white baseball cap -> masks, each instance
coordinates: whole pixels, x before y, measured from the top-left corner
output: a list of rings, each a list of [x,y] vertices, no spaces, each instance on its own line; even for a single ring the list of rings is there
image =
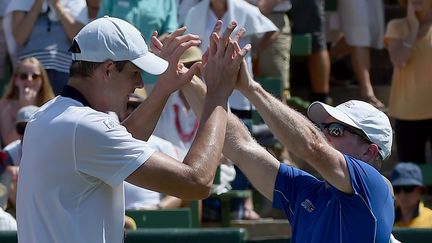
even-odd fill
[[[313,102],[308,109],[308,115],[311,120],[317,124],[323,123],[330,116],[342,123],[355,129],[379,147],[379,152],[382,158],[385,159],[391,154],[392,140],[393,139],[392,132],[392,128],[389,119],[386,114],[376,108],[370,104],[359,100],[351,100],[334,107],[330,106],[320,102]]]
[[[76,50],[72,50],[72,60],[78,61],[99,62],[103,62],[108,60],[117,61],[130,61],[142,70],[155,75],[163,73],[168,68],[168,62],[150,52],[149,51],[144,39],[139,30],[132,25],[125,21],[114,17],[105,16],[94,20],[82,28],[78,34],[74,37],[74,41],[79,46],[78,54]]]

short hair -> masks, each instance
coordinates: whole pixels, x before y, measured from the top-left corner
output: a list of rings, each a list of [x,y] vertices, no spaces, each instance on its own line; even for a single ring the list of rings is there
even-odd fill
[[[408,0],[399,0],[399,4],[402,6],[406,8],[408,5]]]
[[[94,72],[102,63],[103,62],[98,62],[78,61],[73,61],[70,67],[70,77],[88,77],[92,76]],[[113,61],[114,64],[116,68],[119,72],[122,72],[125,66],[129,61]]]
[[[379,171],[381,170],[383,162],[383,160],[382,156],[378,153],[377,155],[372,162],[371,165]]]

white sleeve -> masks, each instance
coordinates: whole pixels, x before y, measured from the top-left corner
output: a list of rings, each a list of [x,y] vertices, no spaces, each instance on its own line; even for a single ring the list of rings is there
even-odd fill
[[[75,133],[75,151],[77,171],[96,178],[105,182],[113,187],[118,185],[123,182],[126,178],[140,166],[153,154],[154,150],[146,142],[133,138],[131,134],[117,121],[107,115],[102,115],[95,113],[83,118],[77,126]]]
[[[89,22],[87,4],[85,0],[61,0],[62,3],[64,7],[73,18],[79,22],[83,24],[87,24]]]

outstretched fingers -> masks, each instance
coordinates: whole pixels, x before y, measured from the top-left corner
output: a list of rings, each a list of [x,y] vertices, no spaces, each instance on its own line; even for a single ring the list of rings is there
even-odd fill
[[[243,38],[246,32],[246,29],[243,27],[241,27],[237,32],[234,37],[233,40],[237,42],[239,42],[240,39]]]
[[[234,21],[232,21],[225,30],[220,39],[219,37],[218,50],[218,54],[223,56],[224,55],[225,55],[226,48],[228,47],[228,43],[231,41],[230,37],[232,33],[237,26],[237,23]]]
[[[216,33],[219,34],[222,28],[223,22],[221,20],[217,20],[217,21],[213,29],[212,33]]]
[[[249,44],[245,45],[238,53],[237,51],[237,57],[236,55],[235,60],[236,58],[239,64],[242,60],[247,54],[251,49],[251,44]],[[240,49],[240,48],[237,42],[235,42],[236,46],[235,48],[236,50]]]
[[[162,49],[163,45],[161,41],[157,38],[158,36],[158,32],[156,31],[154,31],[151,38],[150,46],[150,50],[154,53],[158,55],[159,55]]]

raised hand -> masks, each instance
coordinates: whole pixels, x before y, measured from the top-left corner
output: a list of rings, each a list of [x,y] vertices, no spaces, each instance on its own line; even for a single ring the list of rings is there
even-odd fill
[[[409,30],[414,36],[414,34],[417,35],[419,29],[420,23],[415,13],[415,8],[413,5],[412,1],[408,1],[407,12],[407,20],[409,28]]]
[[[185,71],[182,65],[179,64],[179,60],[182,54],[191,46],[198,46],[201,42],[198,36],[190,34],[184,35],[186,28],[182,27],[177,30],[166,37],[162,43],[157,37],[158,33],[154,31],[151,41],[150,49],[158,56],[166,60],[169,64],[167,69],[164,73],[160,75],[157,84],[168,90],[169,94],[178,89],[192,79],[193,75],[198,73],[200,64],[199,62],[194,64],[189,70]]]
[[[229,37],[237,26],[236,22],[231,22],[221,37],[218,33],[222,25],[222,21],[218,21],[215,26],[214,30],[210,37],[210,45],[204,56],[203,60],[202,71],[201,69],[202,76],[207,85],[207,94],[215,94],[224,96],[224,98],[228,98],[232,91],[235,85],[240,67],[240,65],[244,57],[250,49],[250,44],[241,49],[238,44],[238,39],[237,37],[233,39]],[[242,29],[240,33],[245,32]]]

